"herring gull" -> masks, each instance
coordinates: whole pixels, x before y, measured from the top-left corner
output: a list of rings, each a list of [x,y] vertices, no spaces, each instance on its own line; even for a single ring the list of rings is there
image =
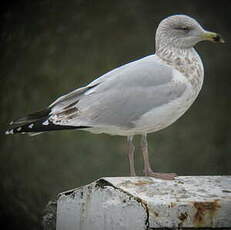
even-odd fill
[[[199,42],[205,40],[216,42],[224,42],[219,34],[207,31],[194,19],[185,15],[173,15],[162,20],[157,28],[155,40],[156,44],[156,53],[119,67],[103,75],[84,87],[75,90],[65,95],[60,97],[45,109],[39,112],[33,113],[18,119],[10,123],[11,127],[6,132],[6,134],[26,133],[31,134],[35,134],[53,130],[74,129],[83,130],[98,134],[103,133],[114,135],[126,136],[128,143],[128,154],[130,170],[130,175],[135,177],[134,156],[134,152],[135,148],[132,142],[134,135],[141,135],[141,146],[144,162],[144,175],[164,179],[173,179],[177,175],[173,173],[159,173],[152,170],[149,160],[147,138],[147,134],[163,129],[170,125],[185,113],[195,100],[200,92],[202,86],[204,73],[202,62],[197,52],[193,47]]]

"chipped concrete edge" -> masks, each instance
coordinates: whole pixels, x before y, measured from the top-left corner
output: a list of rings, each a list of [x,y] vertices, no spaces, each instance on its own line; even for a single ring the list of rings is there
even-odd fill
[[[149,211],[147,203],[143,200],[138,197],[134,196],[128,192],[124,190],[114,186],[113,184],[102,178],[101,178],[97,180],[96,183],[95,187],[99,187],[103,189],[105,188],[103,187],[109,186],[115,189],[116,190],[120,191],[120,192],[125,194],[127,196],[134,199],[136,201],[144,208],[146,214],[146,218],[145,222],[146,230],[148,230],[150,225],[149,224]]]

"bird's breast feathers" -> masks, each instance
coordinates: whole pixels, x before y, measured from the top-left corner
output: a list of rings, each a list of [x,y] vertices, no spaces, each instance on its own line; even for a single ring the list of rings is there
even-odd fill
[[[193,87],[189,80],[182,73],[177,70],[173,70],[173,76],[174,76],[172,80],[176,88],[180,85],[184,85],[185,89],[183,93],[177,98],[169,102],[155,108],[154,108],[141,116],[139,120],[135,121],[136,130],[137,134],[140,133],[144,132],[148,133],[157,131],[165,128],[170,125],[182,116],[189,108],[195,100],[198,94]]]

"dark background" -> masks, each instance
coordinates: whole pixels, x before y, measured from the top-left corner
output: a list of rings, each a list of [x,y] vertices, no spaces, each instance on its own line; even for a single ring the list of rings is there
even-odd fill
[[[111,69],[154,52],[154,32],[160,20],[169,15],[179,13],[187,14],[197,19],[206,29],[221,33],[227,42],[223,45],[206,42],[198,43],[197,48],[203,60],[205,71],[204,85],[199,97],[189,111],[171,127],[149,136],[149,143],[153,168],[163,172],[175,172],[180,175],[217,175],[230,174],[231,124],[230,118],[231,110],[231,59],[230,32],[231,24],[231,1],[185,1],[119,0],[115,1],[105,0],[90,1],[86,0],[26,1],[21,0],[1,5],[0,32],[0,71],[1,87],[0,140],[1,144],[0,155],[0,222],[4,229],[41,229],[41,219],[44,208],[49,200],[54,198],[60,192],[86,184],[104,176],[128,176],[128,168],[126,139],[118,136],[96,135],[82,132],[70,131],[53,132],[33,137],[25,135],[8,136],[2,135],[9,121],[27,113],[39,110],[48,105],[59,96],[85,84]],[[136,165],[141,176],[143,163],[137,147]],[[137,145],[139,140],[135,138]]]

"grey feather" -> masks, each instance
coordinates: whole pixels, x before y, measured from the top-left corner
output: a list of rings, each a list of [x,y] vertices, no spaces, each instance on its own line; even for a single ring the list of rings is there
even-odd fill
[[[184,91],[186,87],[184,84],[178,84],[172,83],[170,84],[162,84],[164,85],[146,87],[145,89],[141,86],[134,87],[130,87],[124,90],[119,88],[105,91],[104,93],[97,93],[92,96],[85,97],[79,102],[78,106],[80,113],[78,119],[87,120],[92,125],[110,125],[124,127],[133,127],[133,121],[138,120],[142,115],[159,106],[166,104],[175,99],[181,96]]]
[[[49,106],[52,110],[53,112],[56,111],[62,111],[63,108],[65,110],[66,108],[74,106],[78,101],[81,96],[87,91],[90,89],[91,89],[97,85],[97,84],[89,86],[88,86],[76,89],[69,93],[60,97]]]
[[[54,121],[63,125],[74,124],[78,125],[81,120],[92,126],[97,125],[104,125],[125,127],[129,127],[133,126],[133,122],[141,116],[152,109],[167,103],[181,96],[186,87],[183,83],[174,83],[172,80],[173,76],[171,68],[156,61],[156,57],[152,55],[128,64],[112,71],[95,80],[86,87],[76,91],[77,95],[72,97],[71,101],[78,100],[78,102],[73,106],[77,108],[74,114],[59,117],[53,116]],[[58,101],[55,105],[56,106],[66,101],[63,100]]]

